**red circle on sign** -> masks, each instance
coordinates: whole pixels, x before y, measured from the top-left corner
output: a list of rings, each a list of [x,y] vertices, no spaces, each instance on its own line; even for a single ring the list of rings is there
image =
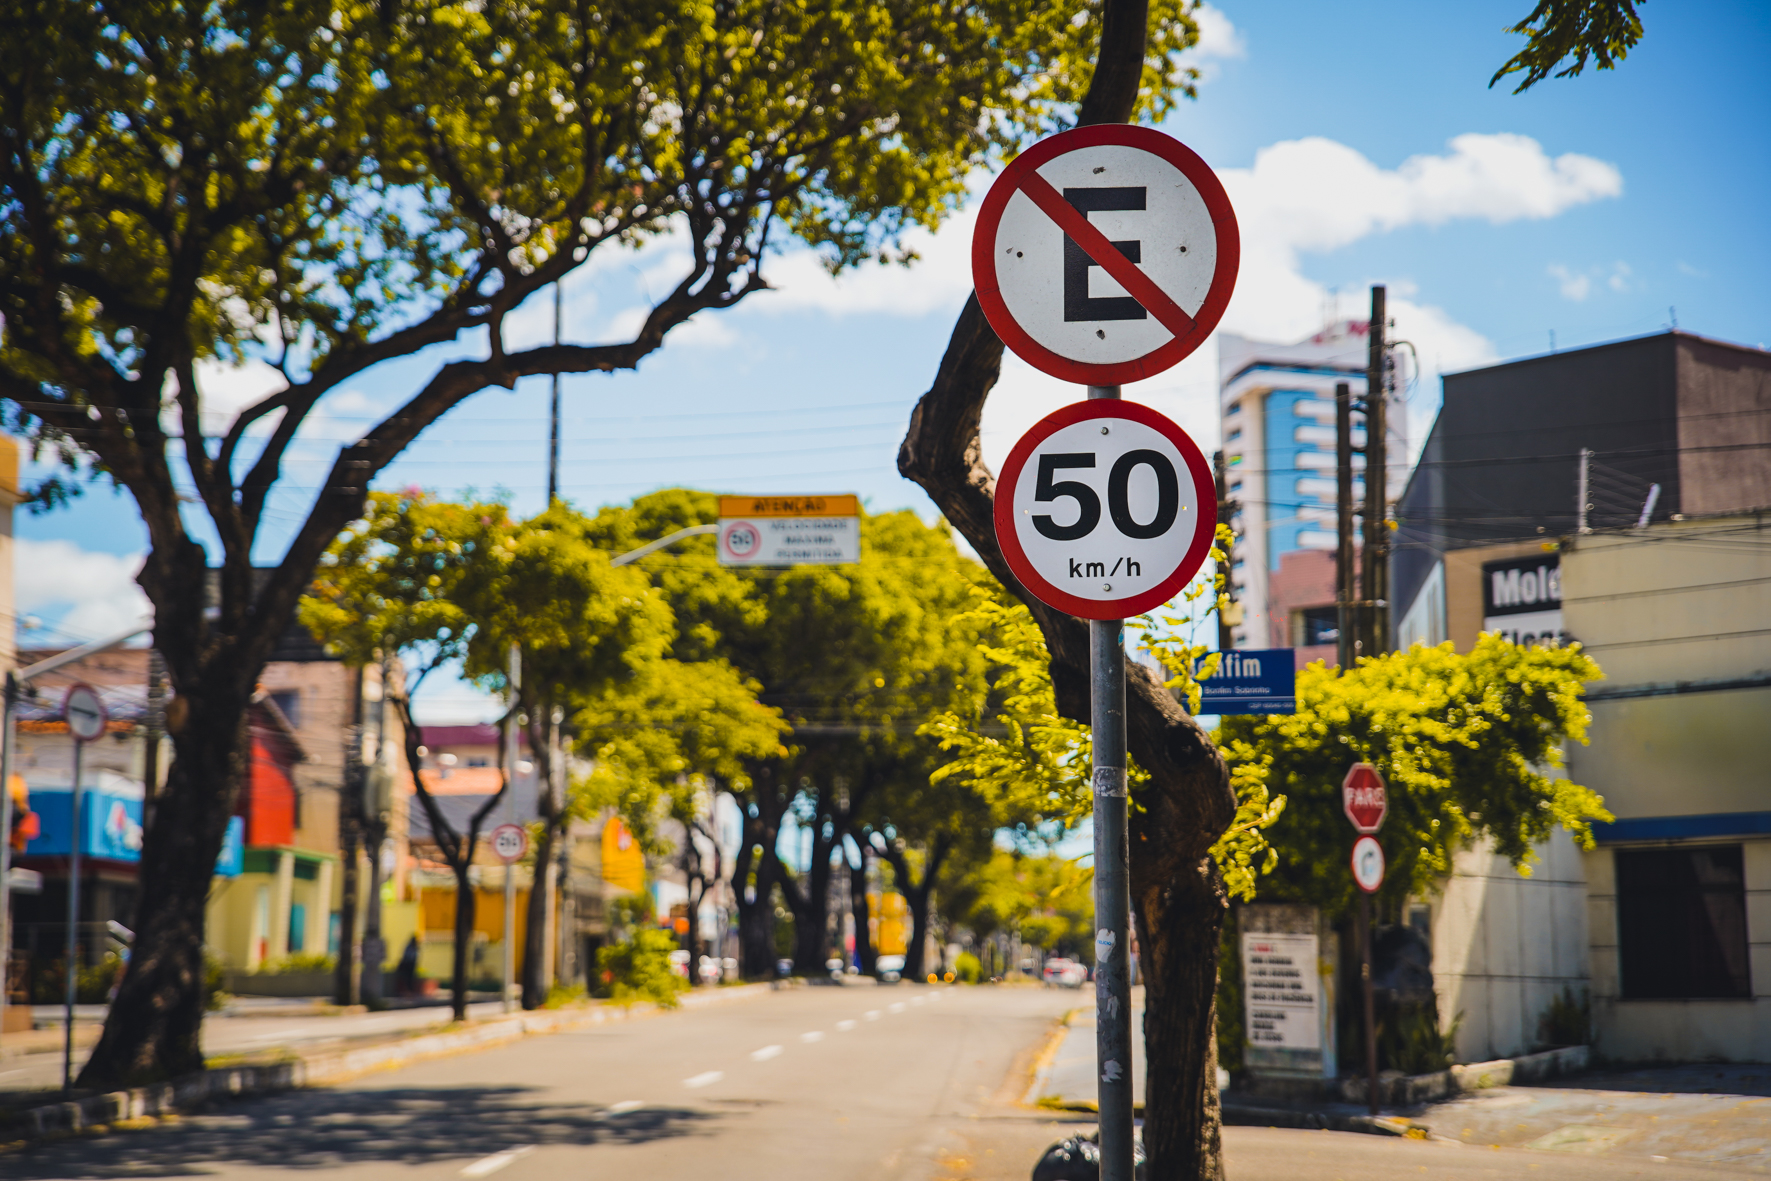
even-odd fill
[[[1178,425],[1148,406],[1114,399],[1098,399],[1070,404],[1043,418],[1025,433],[1012,450],[999,477],[993,503],[995,531],[1006,561],[1023,586],[1042,602],[1081,618],[1104,620],[1134,617],[1164,604],[1181,591],[1204,564],[1214,540],[1216,525],[1216,486],[1213,471],[1197,445]],[[1013,491],[1026,463],[1040,443],[1058,431],[1079,422],[1101,418],[1118,418],[1138,422],[1162,434],[1175,446],[1188,465],[1200,511],[1189,547],[1174,571],[1153,588],[1123,599],[1086,599],[1066,592],[1042,576],[1030,561],[1017,535]]]
[[[1175,365],[1200,347],[1221,320],[1234,288],[1240,261],[1240,231],[1227,194],[1213,171],[1197,154],[1173,137],[1151,128],[1119,124],[1101,124],[1078,128],[1041,140],[1015,159],[993,183],[980,210],[972,245],[972,271],[977,298],[988,321],[1006,345],[1024,360],[1052,376],[1079,384],[1114,385],[1151,377]],[[1107,364],[1078,361],[1056,353],[1035,341],[1017,322],[1004,301],[996,273],[994,244],[1003,213],[1029,173],[1056,157],[1075,150],[1106,145],[1133,147],[1156,155],[1182,172],[1197,190],[1211,216],[1216,238],[1216,266],[1205,298],[1189,330],[1139,358]]]
[[[755,554],[761,545],[760,531],[751,521],[736,521],[727,525],[722,533],[720,540],[722,545],[728,554],[737,559],[747,558]]]

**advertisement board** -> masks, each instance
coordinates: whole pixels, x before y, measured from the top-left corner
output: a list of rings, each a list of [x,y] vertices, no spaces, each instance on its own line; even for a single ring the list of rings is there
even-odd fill
[[[1500,632],[1508,641],[1527,646],[1557,646],[1570,640],[1563,624],[1558,553],[1540,553],[1535,555],[1487,562],[1482,565],[1483,632]]]

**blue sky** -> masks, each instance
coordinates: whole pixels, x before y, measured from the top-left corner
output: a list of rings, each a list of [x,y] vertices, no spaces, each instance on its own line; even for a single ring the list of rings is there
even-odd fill
[[[1642,5],[1647,37],[1619,70],[1545,82],[1521,97],[1486,81],[1522,41],[1501,31],[1531,8],[1530,0],[1430,4],[1297,2],[1223,5],[1204,10],[1200,94],[1164,124],[1222,174],[1242,222],[1246,261],[1225,329],[1281,341],[1313,333],[1330,314],[1359,315],[1369,283],[1388,283],[1401,335],[1415,342],[1427,367],[1411,406],[1418,436],[1437,402],[1437,373],[1547,350],[1645,333],[1680,328],[1751,345],[1771,340],[1771,70],[1771,5],[1659,0]],[[965,293],[969,212],[920,243],[923,263],[829,281],[803,251],[789,251],[766,272],[780,289],[681,328],[637,373],[565,378],[563,492],[586,508],[680,483],[734,491],[859,492],[874,510],[910,507],[932,517],[928,499],[895,473],[894,454],[910,406],[929,382]],[[39,621],[26,643],[88,638],[129,622],[141,608],[130,579],[145,542],[129,498],[96,488],[69,509],[17,520],[19,610]],[[381,478],[380,487],[507,489],[519,513],[539,509],[544,495],[547,381],[485,392],[451,414]],[[274,559],[334,451],[410,393],[445,352],[378,369],[328,399],[290,468],[261,557]],[[679,265],[669,240],[576,274],[566,285],[565,337],[580,341],[618,340]],[[1210,451],[1217,442],[1214,345],[1173,370],[1125,391],[1170,413]],[[986,413],[986,457],[998,463],[1018,432],[1076,392],[1011,361]],[[271,387],[263,371],[206,372],[217,428],[240,403]],[[550,299],[525,308],[512,336],[539,343],[551,325]],[[479,711],[471,696],[443,691],[432,703],[438,720]]]

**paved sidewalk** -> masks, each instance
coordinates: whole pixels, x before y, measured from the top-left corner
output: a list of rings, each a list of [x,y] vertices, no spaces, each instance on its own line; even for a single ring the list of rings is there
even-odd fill
[[[1771,1175],[1771,1065],[1710,1065],[1591,1073],[1557,1085],[1501,1086],[1429,1106],[1411,1114],[1435,1134],[1475,1145],[1530,1148],[1550,1153],[1709,1166]]]

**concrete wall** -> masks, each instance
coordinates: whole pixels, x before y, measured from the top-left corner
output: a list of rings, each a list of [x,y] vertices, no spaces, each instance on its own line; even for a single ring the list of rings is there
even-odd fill
[[[1457,1051],[1460,1062],[1485,1061],[1530,1051],[1538,1045],[1538,1022],[1552,999],[1567,987],[1578,997],[1588,988],[1586,886],[1583,860],[1568,834],[1558,832],[1536,850],[1531,876],[1523,877],[1487,843],[1455,855],[1452,874],[1437,897],[1431,900],[1435,984],[1443,1023],[1458,1019]]]
[[[1588,907],[1591,948],[1593,1014],[1599,1052],[1609,1060],[1627,1062],[1666,1061],[1670,1062],[1715,1061],[1771,1062],[1771,840],[1747,840],[1743,843],[1750,969],[1753,995],[1750,999],[1621,999],[1614,850],[1603,847],[1584,856],[1589,883]]]

